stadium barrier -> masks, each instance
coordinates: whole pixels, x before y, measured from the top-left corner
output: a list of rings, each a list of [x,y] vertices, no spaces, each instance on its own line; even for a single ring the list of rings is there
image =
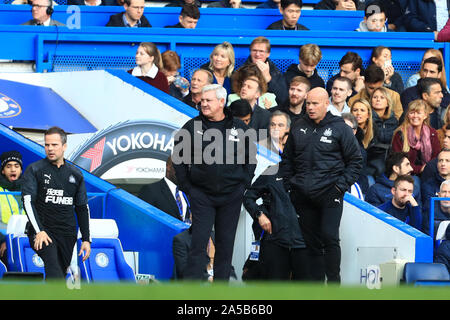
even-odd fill
[[[126,192],[80,168],[85,178],[86,187],[88,194],[106,194],[104,202],[100,205],[94,205],[91,211],[91,218],[101,219],[108,218],[116,220],[120,233],[119,237],[122,243],[124,251],[139,252],[139,273],[153,275],[158,279],[169,279],[172,275],[173,268],[172,247],[172,237],[186,229],[187,225]],[[0,124],[0,142],[3,150],[17,150],[22,154],[24,168],[33,162],[45,157],[44,147],[28,139],[18,133]]]
[[[246,29],[250,28],[264,30],[273,22],[283,19],[278,9],[236,9],[230,10],[226,8],[200,8],[201,16],[197,25],[197,29],[221,28],[226,29]],[[308,10],[303,10],[299,22],[312,30],[334,30],[351,31],[355,30],[363,19],[363,11]],[[73,6],[62,5],[55,6],[52,18],[69,25],[75,19],[79,24],[75,27],[100,26],[105,26],[112,15],[125,10],[122,6],[101,6],[97,7],[85,6]],[[163,27],[177,24],[181,7],[146,7],[144,11],[145,16],[153,27]],[[1,5],[0,10],[0,19],[2,25],[18,25],[31,19],[30,5]]]
[[[139,42],[151,41],[158,45],[160,51],[175,50],[181,57],[181,74],[189,79],[192,71],[209,61],[209,56],[215,46],[224,41],[229,41],[234,47],[236,59],[236,69],[249,57],[249,46],[253,39],[259,36],[265,36],[270,39],[272,48],[270,58],[283,73],[293,63],[298,63],[299,47],[307,43],[314,43],[320,46],[323,57],[317,68],[321,77],[326,81],[339,70],[339,60],[347,51],[355,51],[362,57],[365,65],[369,63],[371,51],[376,45],[383,45],[391,48],[393,65],[405,82],[410,76],[418,71],[423,53],[427,48],[443,49],[444,62],[450,65],[449,43],[435,43],[433,33],[363,33],[348,31],[302,31],[292,32],[268,30],[241,30],[237,35],[235,30],[217,29],[199,29],[193,30],[183,29],[145,28],[119,28],[87,27],[79,29],[71,29],[63,27],[15,26],[0,26],[0,39],[7,44],[0,53],[0,59],[35,61],[37,72],[56,71],[68,71],[110,69],[128,69],[134,66],[134,58]]]

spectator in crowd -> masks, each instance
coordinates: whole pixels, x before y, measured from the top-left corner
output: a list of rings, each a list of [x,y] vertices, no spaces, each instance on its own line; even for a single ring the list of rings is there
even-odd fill
[[[225,41],[214,48],[209,58],[209,62],[200,67],[210,71],[213,75],[213,84],[218,84],[222,86],[227,90],[227,94],[232,93],[231,84],[231,77],[234,70],[235,64],[235,55],[233,47],[230,43]]]
[[[374,134],[374,142],[369,147],[367,151],[367,174],[375,177],[381,174],[385,171],[384,165],[391,146],[392,139],[394,131],[398,126],[399,123],[392,110],[393,109],[392,102],[386,88],[384,87],[380,87],[375,89],[371,97],[372,119]]]
[[[310,30],[305,26],[298,23],[301,14],[302,4],[302,0],[281,0],[279,10],[283,17],[283,19],[276,21],[269,25],[266,29],[269,30]]]
[[[325,88],[315,88],[308,91],[306,109],[307,115],[301,118],[293,124],[283,152],[280,168],[286,190],[290,190],[292,200],[297,212],[300,216],[300,225],[308,251],[308,258],[313,281],[324,281],[326,275],[327,282],[340,282],[340,266],[341,254],[339,242],[339,226],[343,208],[343,195],[355,183],[359,176],[362,168],[362,158],[357,141],[354,136],[352,131],[342,118],[333,116],[327,110],[329,98]]]
[[[444,107],[442,103],[443,97],[443,90],[442,85],[439,79],[435,78],[424,78],[419,80],[419,82],[417,86],[420,98],[425,101],[428,106],[428,109],[431,127],[437,130],[443,126],[443,118],[448,106]],[[447,96],[450,98],[450,95]],[[447,102],[450,102],[448,99]]]
[[[442,127],[441,128],[437,130],[438,136],[440,142],[441,148],[444,148],[447,143],[449,144],[448,146],[450,149],[450,140],[447,141],[445,140],[450,138],[450,131],[448,135],[447,134],[446,130],[450,130],[450,115],[449,108],[447,108],[444,114],[444,120],[443,118],[444,123]]]
[[[152,27],[150,23],[144,14],[145,4],[145,0],[124,0],[124,4],[123,6],[125,10],[124,12],[120,12],[116,14],[111,15],[109,20],[106,26],[111,27]]]
[[[200,12],[199,8],[195,5],[189,4],[183,6],[181,12],[179,16],[179,21],[177,24],[173,25],[166,26],[166,28],[176,28],[195,29],[199,19],[200,19]]]
[[[215,84],[204,87],[202,92],[201,109],[200,115],[188,121],[176,135],[172,157],[180,189],[188,195],[190,202],[192,214],[192,242],[189,254],[185,278],[194,279],[202,279],[204,270],[203,257],[213,225],[215,233],[216,244],[214,260],[214,280],[228,280],[230,276],[235,234],[240,213],[244,191],[251,183],[256,165],[256,141],[251,141],[251,137],[243,135],[248,128],[241,120],[234,118],[228,108],[225,108],[226,91],[222,86]],[[221,155],[216,154],[214,159],[205,156],[205,148],[211,147],[206,143],[201,143],[201,149],[197,148],[190,141],[207,136],[207,130],[213,128],[223,133],[220,141],[213,141],[223,146]],[[237,143],[230,145],[229,140]]]
[[[296,281],[305,280],[310,280],[309,264],[306,246],[299,224],[299,218],[283,185],[283,177],[280,175],[279,170],[268,167],[245,192],[244,201],[244,206],[253,220],[254,230],[259,227],[262,231],[261,234],[259,259],[263,272],[263,278],[269,280],[292,280]],[[259,200],[263,200],[261,206],[256,202]],[[277,174],[271,174],[274,170]]]
[[[385,75],[383,69],[374,64],[367,66],[364,75],[364,83],[365,87],[355,95],[349,99],[348,103],[350,107],[352,106],[355,101],[362,99],[369,101],[372,94],[375,89],[382,87],[384,83],[384,79]],[[387,88],[391,100],[393,104],[393,110],[396,117],[398,119],[400,118],[403,112],[403,108],[400,99],[400,95],[396,92],[392,90]]]
[[[440,42],[449,42],[450,40],[450,19],[448,19],[444,27],[438,32],[439,31],[434,31],[435,37],[435,41]]]
[[[128,73],[165,92],[169,94],[169,84],[167,78],[162,71],[161,55],[159,50],[155,44],[150,42],[143,42],[140,43],[136,53],[136,57],[135,58],[137,66],[134,68],[127,71]]]
[[[231,78],[232,85],[232,89],[233,93],[228,96],[228,105],[235,100],[241,98],[240,93],[242,89],[244,83],[247,79],[251,78],[257,81],[260,92],[255,94],[259,96],[256,101],[256,105],[260,107],[264,109],[269,109],[277,106],[277,101],[275,94],[271,92],[267,92],[268,86],[266,79],[262,71],[256,64],[252,63],[247,63],[234,72]],[[253,103],[251,107],[256,106]]]
[[[68,0],[67,3],[67,5],[77,5],[96,6],[117,6],[120,4],[115,0]]]
[[[299,59],[299,64],[291,64],[286,71],[284,75],[285,79],[287,85],[289,85],[293,77],[298,76],[302,76],[307,78],[310,82],[310,88],[320,87],[325,88],[325,84],[323,80],[318,73],[317,66],[322,58],[322,53],[319,47],[315,44],[305,44],[300,48]]]
[[[385,172],[377,177],[375,183],[369,187],[366,196],[365,201],[376,207],[378,207],[384,203],[392,199],[391,189],[393,188],[395,179],[400,176],[409,175],[413,174],[413,168],[412,168],[406,152],[392,152],[387,156],[385,167]],[[422,202],[420,184],[419,180],[415,180],[413,196],[420,205]]]
[[[180,76],[179,71],[181,67],[181,63],[180,58],[176,52],[172,50],[167,50],[161,54],[162,68],[162,72],[167,78],[169,86],[169,93],[174,97],[181,100],[189,94],[189,81],[183,77]]]
[[[434,158],[428,162],[423,171],[421,177],[421,181],[425,181],[437,174],[438,172],[437,170],[438,158]],[[450,151],[450,126],[448,123],[444,128],[437,131],[438,132],[438,136],[441,144],[441,150],[445,149],[449,149]]]
[[[314,10],[343,10],[347,11],[364,10],[364,4],[360,2],[357,0],[322,0],[320,1],[314,5]]]
[[[264,108],[258,105],[258,99],[265,88],[266,87],[262,87],[265,83],[262,77],[257,77],[251,76],[243,81],[239,93],[240,98],[248,101],[252,109],[252,114],[251,119],[248,126],[257,130],[259,139],[268,136],[266,135],[261,135],[260,129],[267,130],[269,126],[270,112]]]
[[[52,26],[64,26],[66,25],[56,20],[52,19],[53,10],[53,4],[52,0],[33,0],[32,5],[31,13],[32,15],[32,19],[26,22],[22,23],[22,25],[31,25]]]
[[[201,2],[198,0],[173,0],[167,4],[166,7],[182,7],[187,4],[190,5],[194,5],[200,8],[201,6]]]
[[[429,78],[433,78],[440,79],[444,70],[443,67],[442,60],[436,57],[430,57],[425,60],[420,70],[420,79]],[[409,103],[414,100],[422,98],[423,100],[423,95],[420,94],[419,89],[418,82],[415,86],[405,89],[401,95],[401,102],[405,110]],[[441,82],[442,87],[441,89],[443,96],[441,102],[441,107],[445,110],[450,103],[450,95],[447,90],[445,84]]]
[[[23,169],[22,156],[18,151],[9,151],[2,153],[1,159],[0,192],[16,192],[21,191],[22,183],[22,173]],[[20,195],[0,194],[0,230],[6,230],[11,215],[18,214],[23,214],[23,205]],[[0,232],[0,258],[7,266],[6,246],[5,236]]]
[[[191,88],[189,94],[183,98],[183,102],[196,109],[200,111],[201,107],[201,100],[202,90],[204,86],[213,83],[213,77],[212,73],[205,69],[200,69],[195,70],[192,75],[190,87]]]
[[[404,86],[402,78],[395,70],[392,64],[392,53],[390,48],[383,46],[378,46],[373,49],[370,61],[378,66],[384,70],[385,76],[384,82],[383,86],[391,89],[395,91],[400,94],[404,91]]]
[[[409,175],[403,175],[396,178],[394,182],[394,185],[391,190],[392,194],[392,199],[377,207],[381,210],[419,230],[422,230],[422,218],[420,206],[413,195],[414,183],[413,177]]]
[[[186,195],[179,189],[171,157],[166,160],[166,168],[165,177],[155,182],[143,186],[138,194],[139,198],[150,204],[160,210],[185,223],[190,224],[192,220],[190,209],[189,201]]]
[[[437,167],[437,172],[426,180],[421,182],[421,190],[423,206],[423,231],[427,234],[429,234],[429,221],[430,201],[431,197],[437,197],[440,191],[441,185],[445,180],[450,179],[450,149],[444,149],[438,154]]]
[[[281,155],[283,151],[289,132],[291,125],[291,120],[289,115],[282,111],[278,110],[272,113],[270,117],[269,136],[265,139],[259,141],[258,143],[267,149],[273,152]]]
[[[250,55],[244,63],[243,66],[253,63],[260,69],[267,83],[267,92],[272,93],[276,96],[276,101],[279,106],[287,100],[287,88],[282,73],[274,63],[270,59],[271,46],[269,40],[265,37],[261,36],[254,39],[253,40],[250,45]]]
[[[446,73],[445,70],[444,62],[442,54],[440,50],[431,48],[426,50],[422,58],[421,64],[420,68],[418,72],[409,77],[406,83],[406,88],[412,87],[416,85],[418,80],[422,77],[421,76],[420,74],[425,60],[431,57],[436,57],[440,59],[442,66],[442,70],[440,79],[444,87],[447,89]]]
[[[398,128],[394,131],[394,135],[392,143],[392,151],[397,152],[403,151],[408,153],[408,157],[414,170],[414,174],[420,176],[426,164],[431,160],[437,156],[440,150],[440,145],[436,130],[429,126],[427,107],[426,103],[422,100],[414,100],[409,106],[405,118]]]
[[[206,7],[210,8],[244,8],[242,4],[241,0],[218,0],[211,3]]]
[[[449,17],[447,2],[436,4],[436,1],[414,0],[408,1],[404,18],[404,23],[407,31],[414,32],[429,32],[440,31],[445,25]]]
[[[23,169],[22,156],[18,151],[6,151],[1,156],[1,164],[0,187],[0,192],[16,192],[21,191],[23,179],[22,174]],[[7,225],[11,216],[17,214],[22,214],[23,206],[20,195],[12,195],[0,194],[0,229],[6,229],[6,225]]]
[[[353,114],[357,120],[358,126],[356,137],[359,140],[361,140],[365,150],[367,150],[372,141],[374,137],[373,124],[372,109],[369,102],[363,99],[361,99],[354,102],[350,109],[351,114]]]
[[[248,126],[251,120],[253,112],[249,102],[247,100],[243,99],[239,99],[234,101],[230,104],[229,108],[233,116],[238,118],[243,121]],[[258,128],[253,128],[256,129]]]
[[[438,204],[435,205],[434,224],[434,235],[436,235],[438,229],[441,222],[450,220],[450,200],[440,200]],[[447,179],[441,183],[439,191],[440,192],[436,195],[441,198],[450,198],[450,180]],[[448,233],[449,229],[447,228],[446,236],[446,240],[450,240],[450,238]],[[429,220],[424,222],[429,225]]]
[[[449,272],[450,274],[450,225],[448,225],[446,229],[445,236],[445,237],[439,246],[436,250],[434,257],[434,262],[436,263],[440,263],[444,264]],[[449,192],[448,191],[446,197],[450,196]],[[447,207],[445,207],[446,210],[448,214],[448,210],[449,211]],[[447,204],[450,208],[450,204],[447,203],[446,206]],[[450,219],[450,215],[449,218],[447,219]]]
[[[328,111],[337,116],[341,116],[342,113],[347,113],[351,111],[346,101],[348,97],[350,97],[352,93],[352,84],[351,80],[345,77],[339,77],[334,80],[332,87],[330,100],[330,104],[328,108]]]
[[[361,137],[357,137],[356,135],[359,128],[356,118],[352,113],[348,112],[349,113],[342,113],[341,116],[345,123],[351,128],[354,135],[358,142],[362,157],[362,167],[359,178],[351,188],[349,192],[353,195],[358,197],[359,199],[364,200],[365,195],[369,187],[368,179],[365,173],[367,160],[367,154],[365,149],[362,143]]]
[[[386,16],[386,12],[381,2],[377,0],[367,2],[364,11],[364,20],[360,22],[360,24],[356,31],[363,32],[387,32],[388,30],[386,23],[387,21]]]
[[[406,31],[403,20],[407,3],[407,0],[379,0],[384,8],[387,19],[388,25],[388,31],[404,32]]]
[[[306,98],[307,94],[310,89],[310,84],[309,80],[305,77],[300,76],[296,76],[292,78],[290,83],[288,92],[289,96],[287,101],[283,104],[274,108],[268,110],[272,112],[279,110],[284,112],[289,115],[292,123],[295,123],[295,121],[306,113]]]
[[[280,6],[281,0],[268,0],[261,3],[256,6],[256,9],[279,9],[282,7]]]
[[[335,75],[328,80],[326,86],[329,95],[331,95],[331,90],[335,79],[339,77],[344,77],[349,78],[352,82],[352,94],[347,100],[359,92],[364,88],[364,81],[363,62],[361,57],[357,53],[349,51],[343,56],[339,62],[340,71]]]

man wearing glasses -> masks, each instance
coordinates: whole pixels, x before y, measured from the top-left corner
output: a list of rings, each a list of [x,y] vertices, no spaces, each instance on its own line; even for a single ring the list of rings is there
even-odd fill
[[[21,25],[32,25],[53,26],[65,26],[64,24],[51,18],[53,11],[53,6],[51,0],[34,0],[31,5],[32,7],[31,11],[33,19],[29,20]]]
[[[152,27],[146,17],[144,16],[145,0],[125,0],[123,5],[125,12],[118,13],[111,16],[106,26],[119,27]]]

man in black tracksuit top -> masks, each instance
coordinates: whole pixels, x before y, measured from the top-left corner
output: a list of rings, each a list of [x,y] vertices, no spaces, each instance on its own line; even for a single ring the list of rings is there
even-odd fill
[[[74,206],[82,237],[82,244],[79,254],[85,252],[84,260],[88,259],[90,252],[89,212],[87,195],[83,176],[80,170],[64,160],[64,152],[66,148],[66,134],[61,128],[51,127],[45,134],[45,146],[46,158],[30,164],[25,171],[22,192],[24,207],[29,220],[26,229],[30,244],[44,262],[46,279],[64,279],[72,257],[73,251],[77,238],[77,226],[74,211]]]
[[[284,187],[283,178],[279,175],[278,164],[267,168],[253,183],[246,191],[244,195],[244,206],[254,221],[253,228],[256,240],[260,238],[263,233],[260,245],[260,250],[259,259],[264,279],[277,280],[309,280],[309,267],[306,246],[300,229],[298,216]],[[262,205],[257,204],[257,199],[262,199]]]
[[[188,196],[190,202],[192,215],[192,241],[185,278],[194,279],[202,279],[205,268],[202,264],[213,225],[215,230],[216,248],[214,262],[214,280],[229,280],[235,235],[243,198],[245,187],[250,185],[256,165],[256,132],[252,133],[254,141],[244,136],[249,127],[241,120],[233,117],[231,112],[225,107],[226,91],[221,85],[214,84],[203,87],[202,94],[200,115],[188,121],[176,135],[172,158],[179,186]]]
[[[312,276],[314,280],[323,281],[326,275],[328,281],[340,282],[340,264],[341,254],[339,240],[339,226],[342,214],[344,194],[358,178],[362,167],[362,158],[358,143],[351,130],[340,117],[334,116],[326,110],[329,103],[327,91],[322,88],[315,88],[308,92],[306,103],[306,115],[298,120],[291,128],[285,147],[280,165],[281,174],[284,179],[286,188],[291,191],[290,195],[297,212],[300,216],[300,224],[309,254],[309,258]]]

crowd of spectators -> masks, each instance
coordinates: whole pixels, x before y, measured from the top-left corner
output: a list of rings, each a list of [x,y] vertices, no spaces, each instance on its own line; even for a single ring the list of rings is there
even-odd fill
[[[316,68],[323,58],[321,48],[314,42],[300,46],[298,62],[289,66],[282,73],[270,59],[270,41],[264,37],[256,37],[249,47],[249,56],[243,65],[237,68],[233,45],[229,42],[218,43],[209,55],[209,61],[193,71],[190,81],[179,74],[181,63],[177,52],[170,50],[161,53],[154,43],[142,41],[136,52],[136,67],[127,71],[132,75],[201,111],[203,88],[214,83],[226,89],[224,105],[233,117],[243,121],[245,125],[256,130],[266,129],[269,134],[258,136],[259,143],[281,156],[292,125],[305,115],[307,93],[316,88],[325,88],[329,96],[328,112],[336,117],[342,117],[352,129],[363,159],[363,167],[356,183],[362,199],[421,231],[430,235],[430,197],[447,196],[450,174],[450,115],[448,111],[450,96],[446,82],[444,60],[439,50],[431,49],[424,53],[419,72],[408,79],[402,79],[392,63],[392,50],[385,46],[374,46],[367,68],[363,69],[363,61],[357,53],[349,51],[340,60],[338,73],[329,79],[323,79]],[[447,7],[423,0],[395,1],[374,0],[363,4],[356,0],[329,1],[323,0],[314,6],[314,10],[364,10],[364,17],[356,31],[363,32],[392,32],[399,31],[434,32],[436,41],[450,41],[450,27]],[[71,1],[67,4],[88,5],[122,5],[125,11],[112,15],[106,26],[125,27],[151,27],[151,22],[144,16],[145,0],[126,0],[114,3],[87,0],[82,3]],[[278,8],[282,19],[269,25],[267,30],[309,30],[301,22],[302,0],[268,0],[256,8]],[[179,22],[166,28],[195,28],[200,18],[200,1],[174,0],[168,6],[181,7]],[[29,25],[64,25],[52,19],[53,5],[50,0],[32,0],[32,20],[23,23]],[[287,267],[277,271],[277,260],[266,252],[276,251],[265,242],[266,251],[260,255],[272,271],[271,278],[284,279],[290,271],[293,279],[304,279],[304,270]],[[280,187],[272,178],[265,177],[255,182],[248,197],[254,199],[268,197],[260,190],[269,187],[273,193]],[[280,205],[264,198],[268,210],[285,210],[285,219],[295,219],[295,208],[282,201]],[[442,201],[435,208],[434,229],[441,221],[450,219],[447,202]],[[252,202],[247,199],[247,207],[252,218],[265,230],[270,219],[266,216],[256,215]],[[241,1],[223,0],[211,3],[207,7],[243,8]],[[304,241],[296,228],[293,232],[300,236],[292,242],[299,256],[290,258],[303,260]],[[172,204],[173,215],[190,224],[186,198],[183,212]],[[208,262],[214,258],[210,254]],[[215,240],[212,233],[210,241]]]

